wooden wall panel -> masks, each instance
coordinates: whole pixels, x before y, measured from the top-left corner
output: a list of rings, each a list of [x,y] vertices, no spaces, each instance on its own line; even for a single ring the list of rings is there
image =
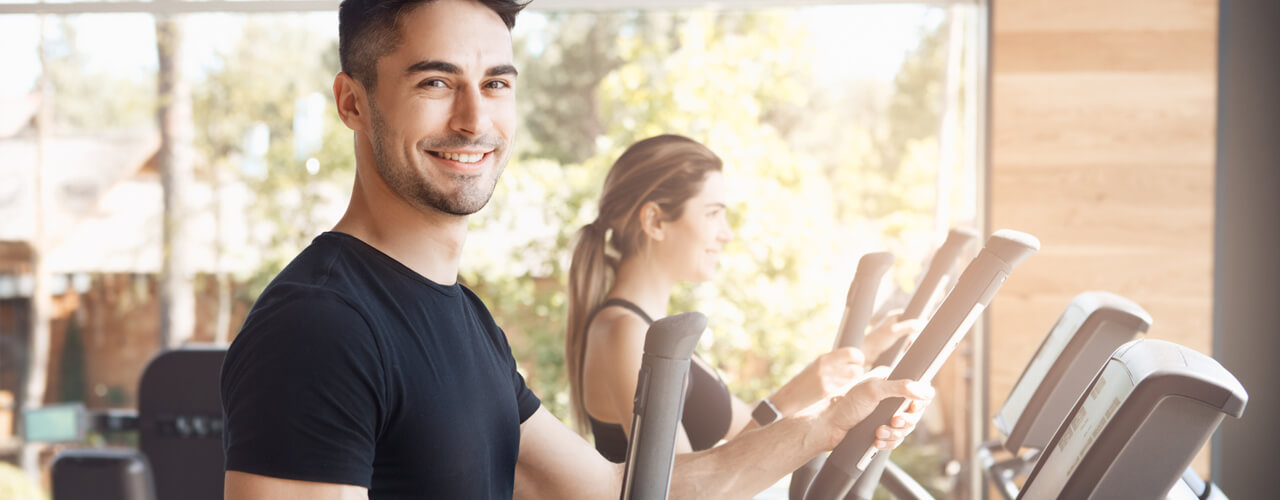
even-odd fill
[[[994,27],[998,33],[1021,32],[1054,33],[1059,32],[1129,32],[1133,33],[1186,30],[1203,31],[1207,29],[1216,34],[1219,0],[995,0]]]
[[[1022,265],[1002,290],[991,309],[991,407],[997,409],[1045,333],[1072,297],[1085,290],[1107,290],[1131,298],[1149,311],[1155,320],[1150,336],[1177,342],[1207,353],[1211,350],[1213,209],[1217,64],[1217,0],[995,0],[993,6],[991,219],[993,228],[1014,228],[1039,236],[1043,250]],[[1208,469],[1208,453],[1202,453],[1195,465],[1204,474]]]

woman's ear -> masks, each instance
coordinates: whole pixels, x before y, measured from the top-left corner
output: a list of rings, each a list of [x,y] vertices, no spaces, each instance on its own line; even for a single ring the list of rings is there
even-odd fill
[[[656,202],[650,201],[641,206],[639,217],[642,231],[650,238],[656,241],[661,241],[665,238],[664,231],[664,215],[662,210]]]

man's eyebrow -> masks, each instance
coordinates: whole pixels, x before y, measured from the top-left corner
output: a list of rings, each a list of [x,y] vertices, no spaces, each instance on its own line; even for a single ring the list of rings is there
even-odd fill
[[[514,66],[509,64],[505,64],[492,67],[487,70],[485,74],[486,77],[500,76],[503,75],[518,76],[518,72]]]
[[[409,75],[422,72],[438,72],[457,75],[462,73],[461,69],[456,65],[448,62],[433,60],[422,60],[408,67],[405,73]],[[504,64],[489,68],[484,75],[488,77],[504,75],[518,76],[518,72],[514,66],[509,64]]]
[[[720,208],[723,209],[728,207],[725,203],[717,202],[709,202],[704,206],[716,208]]]
[[[407,68],[405,74],[410,75],[416,73],[433,71],[451,74],[461,74],[461,70],[454,64],[442,61],[430,60],[424,60],[416,63]]]

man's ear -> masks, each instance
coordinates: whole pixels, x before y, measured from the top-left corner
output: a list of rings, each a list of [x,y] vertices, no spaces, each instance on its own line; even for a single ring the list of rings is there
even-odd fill
[[[338,114],[347,127],[355,131],[361,131],[369,128],[369,118],[368,95],[366,90],[362,84],[345,72],[339,72],[335,77],[333,85],[333,92]]]
[[[642,231],[650,238],[656,241],[661,241],[665,238],[664,223],[664,215],[663,211],[656,202],[650,201],[641,206],[639,216]]]

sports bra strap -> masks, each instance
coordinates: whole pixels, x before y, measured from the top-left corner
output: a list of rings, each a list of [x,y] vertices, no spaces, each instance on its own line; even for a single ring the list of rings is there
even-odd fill
[[[634,303],[622,298],[611,298],[602,302],[592,313],[587,322],[588,326],[596,315],[605,308],[611,306],[616,306],[625,308],[636,314],[648,324],[652,324],[654,321],[644,310]]]

